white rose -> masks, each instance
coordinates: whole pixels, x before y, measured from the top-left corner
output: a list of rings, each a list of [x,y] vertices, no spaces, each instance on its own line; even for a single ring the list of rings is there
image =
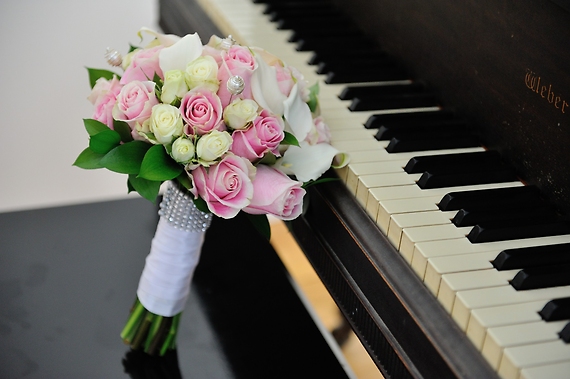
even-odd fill
[[[258,114],[258,104],[254,100],[246,99],[237,99],[226,107],[223,113],[223,118],[226,125],[231,128],[237,130],[242,130],[247,128],[248,124],[254,120]]]
[[[192,89],[198,87],[204,87],[214,93],[218,92],[219,86],[219,82],[217,78],[218,74],[218,65],[215,59],[211,56],[201,56],[187,64],[185,72],[185,78],[189,88]]]
[[[175,161],[180,163],[185,164],[191,161],[194,157],[195,151],[195,147],[193,141],[183,137],[179,137],[181,138],[176,139],[172,145],[171,155]]]
[[[159,104],[154,106],[153,105],[151,116],[149,120],[149,131],[154,134],[155,139],[160,143],[164,144],[171,143],[172,139],[181,135],[183,130],[183,124],[180,112],[178,108],[167,104]]]
[[[176,100],[176,98],[182,98],[188,91],[188,87],[185,80],[185,76],[183,72],[179,70],[169,70],[164,75],[164,83],[162,88],[161,101],[165,103],[169,104]]]
[[[232,142],[232,136],[226,131],[221,132],[221,131],[214,130],[198,139],[196,148],[197,157],[201,164],[207,167],[216,162],[216,160],[228,151]]]

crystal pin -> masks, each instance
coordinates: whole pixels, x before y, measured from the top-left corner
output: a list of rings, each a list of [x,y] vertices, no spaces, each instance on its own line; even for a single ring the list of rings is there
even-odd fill
[[[228,37],[223,39],[221,42],[220,48],[224,50],[228,50],[237,42],[233,39],[232,35],[228,35]]]
[[[233,94],[234,95],[238,95],[242,93],[245,87],[245,83],[242,77],[237,75],[236,75],[229,78],[226,85],[229,92]]]
[[[107,61],[111,66],[115,66],[116,67],[121,66],[122,62],[122,57],[120,53],[116,50],[108,48],[107,49],[105,55],[105,57]]]

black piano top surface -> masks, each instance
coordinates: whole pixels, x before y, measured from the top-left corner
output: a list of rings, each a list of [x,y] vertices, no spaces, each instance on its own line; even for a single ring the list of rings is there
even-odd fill
[[[570,7],[568,1],[532,0],[487,0],[483,1],[415,0],[382,1],[358,0],[349,1],[332,0],[336,5],[347,12],[367,34],[373,36],[381,48],[401,61],[416,78],[426,80],[438,90],[444,105],[456,109],[477,123],[487,147],[497,149],[514,165],[522,179],[541,188],[546,196],[567,212],[570,208],[570,161],[570,73]]]
[[[156,206],[142,198],[5,213],[0,214],[0,379],[25,378],[161,378],[293,378],[304,372],[309,377],[346,377],[344,370],[295,292],[277,255],[245,219],[215,220],[208,232],[190,296],[181,319],[177,352],[161,360],[130,352],[119,336],[135,296],[137,285],[158,219]]]

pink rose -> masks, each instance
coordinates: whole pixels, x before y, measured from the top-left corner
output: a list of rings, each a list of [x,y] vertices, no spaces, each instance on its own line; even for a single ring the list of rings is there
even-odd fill
[[[274,65],[276,72],[276,76],[278,83],[279,88],[282,94],[288,97],[295,83],[291,74],[291,72],[288,68],[284,67],[279,63]]]
[[[110,81],[104,78],[99,78],[94,86],[88,99],[94,104],[95,108],[92,118],[101,122],[108,126],[109,128],[113,129],[113,117],[112,113],[117,97],[121,90],[122,86],[116,76]]]
[[[320,143],[331,143],[331,134],[328,125],[326,124],[321,116],[314,118],[314,125],[311,130],[307,135],[305,139],[310,145],[314,145]]]
[[[267,110],[263,110],[261,114],[253,121],[253,125],[246,130],[237,130],[232,134],[233,142],[231,150],[234,154],[244,157],[252,161],[262,158],[266,152],[271,152],[277,156],[279,156],[278,146],[284,137],[284,125],[282,119],[271,115]]]
[[[141,50],[133,55],[130,65],[126,69],[121,79],[121,84],[125,84],[132,81],[152,81],[154,77],[155,73],[162,79],[164,78],[163,73],[159,65],[159,53],[165,46],[157,46],[155,47]]]
[[[180,110],[183,118],[187,125],[185,127],[185,134],[190,135],[196,134],[203,135],[215,130],[224,131],[226,126],[221,122],[223,114],[223,108],[219,97],[214,93],[206,89],[196,88],[185,95],[181,101]]]
[[[138,134],[135,130],[136,123],[141,124],[150,117],[152,111],[152,107],[158,103],[155,93],[155,83],[148,81],[134,81],[123,86],[118,96],[114,107],[112,113],[114,119],[127,122],[133,131],[133,137],[138,138]]]
[[[220,88],[218,93],[224,107],[228,105],[232,96],[232,95],[227,89],[227,82],[230,77],[238,75],[244,80],[245,84],[244,90],[240,95],[241,98],[251,99],[251,77],[257,66],[255,59],[248,48],[234,44],[227,52],[222,52],[222,63],[218,73],[218,80],[220,80]]]
[[[257,172],[253,184],[254,190],[253,197],[250,204],[243,209],[246,213],[255,214],[271,214],[283,220],[292,220],[301,215],[303,199],[306,191],[301,187],[302,183],[291,179],[280,171],[265,165],[258,165]]]
[[[192,193],[205,201],[210,211],[216,215],[223,218],[231,218],[237,215],[239,211],[249,204],[253,194],[253,186],[252,181],[255,176],[256,168],[248,161],[240,157],[229,154],[224,157],[218,164],[211,166],[207,169],[202,166],[200,166],[193,171],[191,175],[193,183]]]

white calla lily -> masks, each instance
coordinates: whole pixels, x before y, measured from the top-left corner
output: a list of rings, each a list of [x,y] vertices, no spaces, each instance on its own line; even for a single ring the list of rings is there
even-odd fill
[[[268,64],[256,54],[257,69],[253,73],[251,79],[251,83],[253,99],[263,108],[268,110],[275,115],[284,115],[284,102],[287,98],[280,90],[277,79],[276,69]]]
[[[162,71],[165,72],[172,70],[176,70],[185,71],[187,64],[198,58],[202,54],[203,48],[200,38],[197,33],[192,34],[188,34],[172,45],[163,49],[159,53],[159,64]]]
[[[167,47],[172,45],[181,39],[179,36],[170,34],[163,34],[156,32],[156,31],[146,27],[142,27],[138,32],[137,34],[142,41],[142,33],[144,32],[154,36],[158,40],[161,45]]]
[[[284,106],[284,116],[290,128],[292,133],[297,139],[299,141],[305,140],[308,134],[314,126],[312,115],[309,107],[302,99],[298,93],[299,87],[297,82],[293,87],[288,97],[283,104]]]
[[[326,143],[311,145],[304,141],[300,143],[300,147],[294,146],[289,146],[283,157],[277,161],[275,168],[279,169],[287,174],[296,176],[297,180],[304,182],[317,179],[326,171],[331,167],[331,163],[336,156],[338,160],[334,167],[339,168],[348,163],[348,157],[332,146]],[[308,161],[312,164],[307,164]]]

